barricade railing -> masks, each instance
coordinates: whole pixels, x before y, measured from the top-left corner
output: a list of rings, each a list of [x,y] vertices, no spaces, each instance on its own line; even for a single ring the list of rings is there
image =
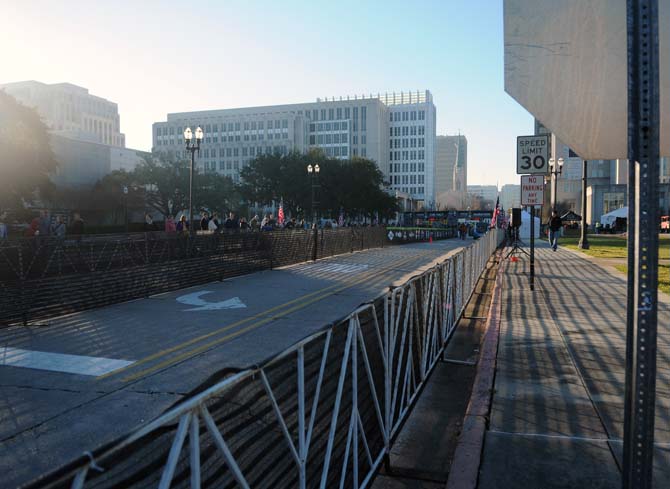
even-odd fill
[[[212,234],[198,234],[191,237],[162,233],[147,233],[67,238],[41,237],[0,241],[0,327],[18,323],[50,318],[55,316],[134,299],[253,272],[339,254],[385,246],[386,234],[384,227],[363,227],[313,230],[280,230],[269,232],[235,232]]]
[[[87,452],[78,460],[29,484],[29,488],[188,487],[270,487],[274,488],[305,487],[368,487],[429,375],[442,354],[486,264],[502,240],[503,233],[495,229],[448,259],[352,312],[347,318],[310,336],[259,366],[230,373],[228,377],[190,397],[127,437],[92,452]]]

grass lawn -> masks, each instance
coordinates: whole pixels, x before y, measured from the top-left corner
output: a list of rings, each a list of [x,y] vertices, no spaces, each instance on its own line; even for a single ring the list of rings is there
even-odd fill
[[[578,249],[579,237],[563,237],[559,238],[559,246],[564,246],[567,248],[581,251],[590,256],[601,258],[627,258],[627,241],[625,237],[614,236],[610,235],[589,235],[588,239],[590,247],[587,251]],[[659,245],[659,259],[670,259],[670,240],[662,236]]]
[[[670,265],[664,264],[660,264],[658,269],[659,277],[659,290],[670,294]],[[627,273],[627,265],[616,265],[615,268],[623,273]]]

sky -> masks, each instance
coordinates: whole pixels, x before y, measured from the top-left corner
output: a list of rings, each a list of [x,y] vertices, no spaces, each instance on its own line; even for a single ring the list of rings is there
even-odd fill
[[[228,0],[189,2],[146,0],[49,0],[0,0],[0,84],[31,79],[49,83],[68,82],[88,88],[90,93],[118,103],[126,146],[147,151],[151,146],[151,124],[174,112],[308,102],[324,97],[429,89],[437,109],[437,135],[463,133],[468,139],[468,184],[519,183],[515,170],[516,136],[533,133],[533,117],[504,92],[502,0],[375,1],[327,0]]]

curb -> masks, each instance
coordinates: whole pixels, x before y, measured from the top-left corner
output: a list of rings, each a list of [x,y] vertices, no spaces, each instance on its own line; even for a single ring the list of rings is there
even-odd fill
[[[501,315],[501,309],[502,275],[506,267],[503,248],[499,253],[499,267],[497,272],[486,324],[486,331],[482,345],[481,355],[477,365],[477,371],[473,385],[471,396],[464,418],[462,431],[459,437],[446,486],[447,489],[475,489],[477,485],[479,469],[494,383]]]

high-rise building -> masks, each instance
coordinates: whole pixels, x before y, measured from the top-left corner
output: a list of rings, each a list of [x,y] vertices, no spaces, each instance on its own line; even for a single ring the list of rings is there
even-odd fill
[[[496,185],[467,185],[467,193],[470,201],[473,201],[473,199],[480,199],[491,206],[492,210],[498,197],[498,189]],[[469,204],[470,206],[473,204]]]
[[[67,83],[47,84],[36,81],[25,81],[0,85],[0,88],[23,104],[36,110],[45,124],[49,133],[51,149],[59,166],[50,177],[55,184],[66,186],[84,186],[93,184],[112,171],[122,169],[132,171],[148,154],[125,147],[125,135],[120,132],[120,118],[117,104],[90,94],[86,88]]]
[[[436,136],[436,161],[435,165],[436,183],[436,199],[439,207],[464,209],[467,186],[467,139],[463,134],[454,136]]]
[[[153,123],[153,150],[175,157],[186,157],[182,133],[185,127],[202,126],[205,136],[197,165],[201,171],[222,173],[239,182],[239,171],[258,155],[274,153],[286,154],[291,151],[307,152],[314,148],[321,148],[327,156],[344,159],[358,157],[367,158],[376,162],[382,172],[390,190],[408,193],[416,201],[422,201],[427,208],[435,206],[435,148],[436,110],[429,90],[378,95],[319,99],[312,103],[174,113],[168,114],[167,121]]]
[[[513,208],[517,208],[520,207],[521,191],[520,185],[512,184],[506,184],[501,187],[500,194],[500,206],[506,210]]]
[[[89,94],[88,89],[68,83],[47,84],[36,81],[23,81],[1,85],[0,88],[23,104],[36,109],[51,133],[73,139],[99,143],[111,146],[125,147],[125,135],[120,132],[120,118],[117,104],[100,97]]]

